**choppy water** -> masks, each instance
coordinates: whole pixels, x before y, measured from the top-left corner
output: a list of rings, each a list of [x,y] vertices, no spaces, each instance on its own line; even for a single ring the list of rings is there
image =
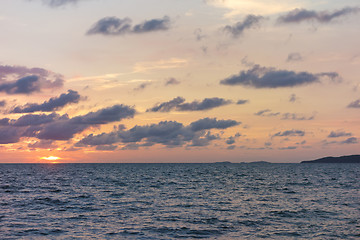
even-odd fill
[[[183,239],[262,239],[360,239],[360,164],[123,164],[0,164],[0,239]]]

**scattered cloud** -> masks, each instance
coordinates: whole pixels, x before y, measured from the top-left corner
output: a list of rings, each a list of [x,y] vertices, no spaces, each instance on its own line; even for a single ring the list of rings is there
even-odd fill
[[[164,17],[160,19],[156,19],[146,20],[139,24],[132,26],[132,20],[129,18],[125,18],[121,19],[116,17],[106,17],[101,19],[97,22],[87,31],[87,35],[93,35],[98,34],[112,36],[118,36],[128,34],[138,34],[151,32],[158,31],[165,31],[170,29],[170,19],[168,16],[164,16]]]
[[[62,87],[64,81],[62,75],[53,73],[47,70],[40,68],[29,68],[22,66],[18,66],[0,65],[0,92],[4,92],[8,94],[31,94],[35,92],[38,92],[44,89],[52,89]]]
[[[81,0],[43,0],[43,3],[51,7],[58,7],[63,6],[67,4],[75,4]]]
[[[264,116],[269,117],[276,116],[280,115],[280,112],[273,113],[270,109],[263,109],[265,110],[261,110],[255,113],[254,114],[254,115],[259,116]]]
[[[180,81],[172,77],[170,78],[165,81],[165,86],[172,85],[177,85],[181,83]]]
[[[332,12],[326,11],[317,12],[317,11],[302,9],[295,9],[282,16],[278,17],[278,22],[283,23],[299,23],[305,21],[316,21],[322,23],[326,23],[330,22],[336,18],[342,17],[347,15],[354,14],[358,13],[360,10],[360,8],[356,7],[347,7],[342,9],[333,11]]]
[[[128,130],[121,127],[113,132],[96,135],[91,134],[84,138],[75,145],[78,147],[88,146],[111,145],[118,143],[122,143],[126,145],[123,149],[137,149],[141,146],[151,146],[155,144],[160,144],[169,147],[176,147],[186,145],[189,147],[207,146],[212,141],[220,138],[219,135],[213,135],[207,130],[214,129],[225,129],[240,124],[233,120],[221,120],[206,118],[194,122],[187,126],[184,125],[175,121],[163,121],[156,124],[141,126],[136,126]]]
[[[356,137],[351,137],[347,139],[339,143],[344,144],[357,144],[358,142]]]
[[[279,132],[278,132],[272,135],[272,139],[274,137],[284,137],[295,136],[299,136],[301,137],[305,135],[305,132],[301,130],[285,130],[287,131]]]
[[[218,120],[215,118],[204,118],[197,121],[191,123],[190,126],[191,130],[196,131],[212,129],[224,129],[235,126],[236,126],[242,123],[234,120]]]
[[[68,89],[68,93],[64,93],[60,95],[61,96],[55,98],[51,98],[47,101],[43,102],[42,104],[30,103],[27,104],[23,106],[18,106],[11,110],[11,113],[30,113],[39,111],[44,112],[50,112],[56,110],[58,110],[67,105],[71,103],[78,103],[80,99],[80,96],[77,91],[69,90]]]
[[[350,103],[347,107],[350,108],[360,108],[360,99],[359,99],[357,100],[356,100]]]
[[[298,148],[295,146],[287,146],[289,147],[285,147],[277,148],[280,150],[294,150]]]
[[[283,120],[296,120],[300,121],[309,120],[314,120],[315,116],[315,112],[314,114],[310,116],[306,116],[302,114],[290,113],[284,113],[283,112],[281,120],[282,119]]]
[[[181,97],[177,97],[167,102],[160,103],[151,108],[146,111],[149,112],[168,112],[172,110],[181,111],[203,111],[226,105],[232,103],[232,101],[221,98],[213,97],[215,98],[206,98],[201,101],[196,100],[192,102],[188,103],[185,103],[185,99]]]
[[[261,20],[265,19],[261,16],[249,15],[247,15],[243,21],[238,22],[232,26],[228,25],[223,28],[224,31],[231,34],[233,36],[231,37],[237,38],[242,35],[245,30],[255,28],[259,26],[261,21]]]
[[[152,82],[144,82],[146,83],[142,83],[138,86],[133,89],[135,91],[139,91],[143,90],[152,84]]]
[[[37,141],[34,143],[29,143],[28,146],[29,148],[34,149],[40,148],[41,149],[54,149],[58,147],[59,146],[55,144],[55,141],[51,140],[40,140],[42,141]]]
[[[348,136],[352,136],[352,133],[349,132],[339,131],[334,132],[336,131],[331,131],[331,132],[328,136],[328,138],[335,138]]]
[[[249,102],[249,100],[239,100],[235,103],[238,105],[240,105],[245,104]]]
[[[2,107],[6,106],[7,103],[6,100],[1,100],[0,103],[0,107]]]
[[[134,72],[143,72],[151,70],[162,69],[182,68],[182,67],[186,66],[188,62],[186,59],[172,58],[171,59],[165,60],[154,61],[144,62],[139,62],[135,64],[134,68]]]
[[[292,102],[293,103],[299,100],[299,99],[295,94],[291,94],[289,98],[289,102]]]
[[[294,52],[295,53],[290,53],[288,56],[286,61],[289,62],[293,62],[302,61],[303,59],[303,58],[300,53]]]
[[[201,41],[202,39],[206,38],[206,37],[205,33],[204,35],[201,28],[197,28],[196,30],[195,28],[194,34],[197,41]]]
[[[240,85],[252,87],[257,88],[271,88],[292,87],[310,84],[312,83],[319,82],[324,77],[329,79],[333,81],[340,79],[339,75],[334,72],[314,74],[306,72],[297,72],[285,70],[278,70],[274,68],[262,67],[258,65],[254,65],[252,68],[246,71],[242,71],[237,75],[233,75],[225,79],[220,81],[220,84],[227,85]]]

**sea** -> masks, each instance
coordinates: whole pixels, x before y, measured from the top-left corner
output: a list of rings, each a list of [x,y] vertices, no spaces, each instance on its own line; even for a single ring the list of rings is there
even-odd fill
[[[158,240],[165,239],[360,239],[360,164],[301,164],[235,163],[167,164],[0,164],[0,239],[154,239]]]

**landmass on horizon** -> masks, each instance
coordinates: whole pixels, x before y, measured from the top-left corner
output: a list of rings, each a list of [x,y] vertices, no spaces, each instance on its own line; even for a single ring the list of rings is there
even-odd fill
[[[327,157],[326,157],[314,160],[303,161],[300,163],[360,163],[360,155],[347,155],[349,156],[332,157],[333,156]]]

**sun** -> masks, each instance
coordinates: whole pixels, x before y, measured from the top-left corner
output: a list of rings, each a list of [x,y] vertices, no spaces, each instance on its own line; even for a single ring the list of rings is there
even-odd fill
[[[62,159],[59,157],[53,156],[49,156],[47,157],[43,157],[39,158],[42,160],[51,161],[54,163],[56,162],[56,160]]]

